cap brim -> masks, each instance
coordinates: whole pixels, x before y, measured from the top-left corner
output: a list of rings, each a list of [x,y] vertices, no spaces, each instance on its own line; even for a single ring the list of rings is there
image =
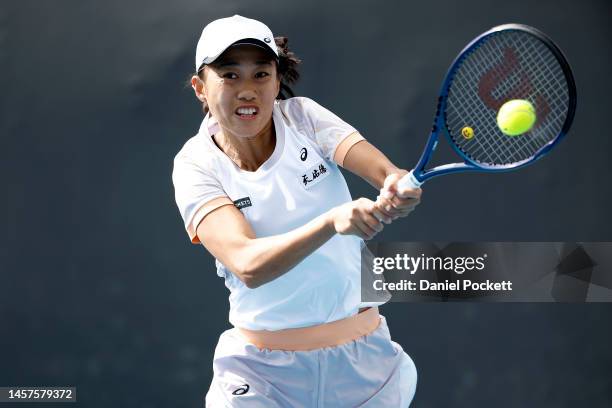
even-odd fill
[[[263,49],[269,53],[272,59],[278,60],[278,55],[272,50],[271,45],[267,44],[260,40],[253,38],[246,38],[237,41],[233,43],[226,48],[216,56],[215,56],[213,60],[209,62],[204,62],[200,65],[199,70],[201,70],[203,66],[208,64],[212,64],[220,58],[225,52],[231,48],[236,46],[247,45],[255,46]]]
[[[236,46],[245,45],[251,45],[256,46],[265,50],[269,52],[273,57],[273,58],[278,59],[278,57],[272,50],[269,45],[257,39],[253,39],[247,38],[248,39],[243,39],[235,42],[228,47],[224,52],[228,49]]]

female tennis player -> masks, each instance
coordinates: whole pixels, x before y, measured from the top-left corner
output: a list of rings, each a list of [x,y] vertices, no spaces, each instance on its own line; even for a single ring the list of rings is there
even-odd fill
[[[399,344],[392,342],[384,316],[379,315],[378,303],[361,303],[360,263],[363,240],[371,239],[388,223],[411,212],[419,202],[421,189],[398,191],[396,183],[407,172],[395,166],[354,128],[309,98],[294,97],[289,85],[298,79],[297,58],[288,50],[286,37],[276,38],[265,24],[238,15],[213,21],[205,27],[198,43],[192,87],[207,113],[196,136],[188,140],[174,159],[173,179],[176,201],[191,243],[201,243],[216,259],[216,269],[230,291],[230,323],[235,327],[221,334],[214,356],[214,376],[206,397],[206,407],[408,407],[413,397],[417,380],[415,365]],[[363,197],[353,201],[338,165],[348,169],[382,191],[377,203]]]

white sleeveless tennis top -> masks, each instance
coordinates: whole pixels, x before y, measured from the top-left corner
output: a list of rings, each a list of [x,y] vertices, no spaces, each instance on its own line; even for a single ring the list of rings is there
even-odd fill
[[[309,98],[297,97],[275,102],[273,110],[273,119],[276,132],[276,146],[268,160],[254,172],[243,171],[217,147],[211,137],[216,125],[208,114],[203,121],[198,134],[187,141],[174,160],[173,178],[176,202],[192,243],[200,242],[195,232],[198,224],[212,208],[202,211],[208,201],[221,197],[228,197],[240,210],[258,237],[262,237],[285,233],[303,225],[332,208],[352,200],[345,179],[333,159],[335,150],[341,141],[357,130]],[[309,326],[338,320],[356,314],[360,307],[383,304],[381,303],[360,303],[360,265],[362,240],[355,236],[337,234],[291,270],[276,279],[251,290],[220,262],[216,260],[217,274],[225,279],[225,285],[230,291],[230,323],[235,326],[253,330],[275,330]],[[223,234],[223,231],[204,231],[213,234]]]

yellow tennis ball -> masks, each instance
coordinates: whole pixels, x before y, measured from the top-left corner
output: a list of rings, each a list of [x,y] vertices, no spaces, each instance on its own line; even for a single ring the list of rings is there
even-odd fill
[[[497,116],[497,123],[500,130],[505,134],[509,136],[517,136],[529,131],[533,126],[536,120],[536,113],[534,107],[529,101],[520,99],[514,99],[503,104],[499,110]]]

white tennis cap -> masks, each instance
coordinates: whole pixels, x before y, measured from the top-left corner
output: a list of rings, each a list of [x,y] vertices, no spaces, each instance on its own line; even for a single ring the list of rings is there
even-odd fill
[[[195,67],[197,71],[202,64],[209,64],[215,60],[229,47],[237,42],[244,43],[253,44],[272,51],[278,58],[278,52],[272,31],[264,24],[256,20],[243,17],[239,15],[215,20],[208,24],[203,30],[196,49]],[[247,40],[257,40],[252,42]]]

